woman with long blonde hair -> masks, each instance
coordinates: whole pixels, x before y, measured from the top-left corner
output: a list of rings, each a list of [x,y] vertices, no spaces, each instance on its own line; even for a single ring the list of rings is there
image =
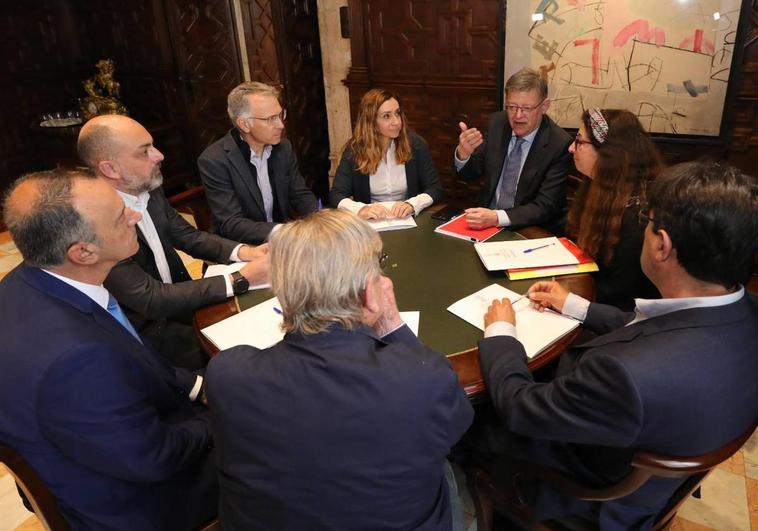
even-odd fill
[[[360,103],[352,137],[345,145],[330,194],[330,202],[333,207],[349,210],[364,219],[378,219],[400,217],[417,214],[441,198],[443,192],[426,143],[422,137],[410,131],[398,97],[385,89],[372,89],[365,94]]]
[[[641,270],[640,259],[645,224],[639,223],[639,213],[645,204],[647,187],[663,167],[661,156],[636,116],[627,110],[591,108],[583,113],[579,130],[568,151],[573,154],[576,169],[587,177],[577,193],[568,216],[567,231],[581,248],[596,260],[600,269],[595,278],[597,301],[628,309],[634,308],[634,298],[659,298],[658,292]]]

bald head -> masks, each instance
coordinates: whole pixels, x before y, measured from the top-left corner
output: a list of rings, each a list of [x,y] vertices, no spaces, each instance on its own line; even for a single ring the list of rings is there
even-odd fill
[[[123,115],[101,115],[91,119],[81,129],[77,144],[77,148],[80,159],[99,176],[104,177],[109,184],[120,191],[134,195],[153,190],[162,184],[162,175],[160,169],[163,156],[153,145],[153,139],[147,130],[135,120]]]
[[[7,195],[3,206],[4,220],[16,245],[20,251],[26,263],[35,267],[50,268],[64,264],[68,247],[77,242],[97,242],[97,237],[91,223],[80,214],[75,205],[75,196],[74,189],[78,181],[91,182],[96,181],[95,176],[89,172],[77,171],[54,170],[25,175],[16,181]]]

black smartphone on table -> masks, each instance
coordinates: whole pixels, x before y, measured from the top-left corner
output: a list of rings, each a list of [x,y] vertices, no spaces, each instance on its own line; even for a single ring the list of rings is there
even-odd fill
[[[445,206],[436,212],[431,214],[431,218],[437,220],[448,221],[462,212],[463,211],[459,208],[451,206]]]

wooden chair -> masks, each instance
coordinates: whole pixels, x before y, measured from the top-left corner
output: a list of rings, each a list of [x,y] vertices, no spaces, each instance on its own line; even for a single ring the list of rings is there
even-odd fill
[[[686,499],[698,489],[701,482],[713,468],[730,457],[740,449],[750,437],[758,425],[758,420],[740,436],[721,448],[702,455],[690,457],[676,457],[640,450],[635,453],[632,460],[630,474],[617,483],[603,488],[591,488],[569,479],[556,470],[518,461],[508,461],[514,471],[514,485],[503,485],[478,467],[467,472],[468,486],[476,507],[477,517],[477,529],[487,531],[493,528],[493,509],[526,529],[539,530],[584,530],[597,529],[597,525],[585,520],[570,517],[565,519],[539,522],[533,518],[532,508],[527,504],[519,490],[518,477],[522,475],[536,477],[572,496],[583,500],[603,502],[621,498],[635,491],[653,476],[687,479],[676,491],[662,511],[657,515],[653,529],[658,530],[666,529],[671,523],[679,507]]]
[[[209,231],[211,226],[211,214],[207,203],[203,186],[196,186],[187,190],[171,196],[168,199],[169,203],[179,212],[189,214],[193,216],[198,229],[204,231]]]
[[[18,454],[10,448],[0,445],[0,462],[6,466],[31,505],[35,514],[45,529],[49,531],[67,531],[71,528],[59,510],[57,501],[37,474],[35,470]]]

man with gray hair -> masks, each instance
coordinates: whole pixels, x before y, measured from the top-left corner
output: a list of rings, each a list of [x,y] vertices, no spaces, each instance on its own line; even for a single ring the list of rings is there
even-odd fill
[[[274,87],[260,82],[244,82],[232,90],[228,96],[228,113],[234,127],[223,137],[208,147],[199,157],[198,166],[213,217],[214,230],[222,236],[247,243],[259,243],[265,240],[277,224],[290,220],[293,208],[301,217],[317,210],[317,200],[300,173],[296,157],[290,142],[282,137],[286,115],[278,100],[279,93]]]
[[[391,281],[380,272],[385,259],[379,235],[364,221],[348,211],[323,210],[308,217],[284,225],[271,236],[272,291],[277,295],[286,333],[282,342],[262,351],[245,345],[224,351],[210,361],[206,374],[214,433],[220,450],[221,520],[230,529],[406,529],[451,530],[451,505],[445,478],[445,457],[470,424],[474,413],[446,357],[423,346],[399,316]]]
[[[73,529],[152,530],[193,529],[215,516],[217,492],[210,426],[206,408],[197,402],[203,379],[186,370],[173,368],[144,344],[103,282],[113,266],[138,251],[136,226],[140,219],[106,183],[89,173],[56,170],[27,175],[14,183],[4,203],[4,220],[25,261],[0,281],[0,331],[4,344],[0,354],[0,441],[20,454],[37,472],[56,499],[63,515]]]
[[[562,232],[566,203],[566,178],[571,166],[571,156],[567,151],[572,138],[545,114],[550,106],[547,83],[536,70],[523,68],[511,76],[506,83],[506,95],[505,110],[490,115],[486,141],[478,129],[469,127],[463,122],[458,123],[461,131],[454,157],[455,166],[459,176],[465,180],[484,179],[478,207],[465,210],[468,224],[472,229],[482,229],[495,226],[516,228],[531,225],[540,225],[554,232]]]

